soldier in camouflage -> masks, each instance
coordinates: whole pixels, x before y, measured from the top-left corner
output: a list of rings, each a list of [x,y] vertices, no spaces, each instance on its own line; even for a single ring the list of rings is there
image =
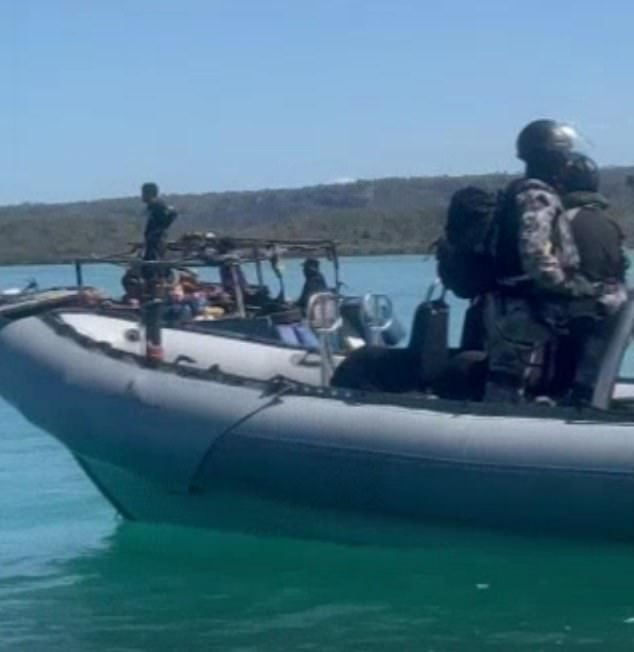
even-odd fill
[[[525,177],[511,184],[505,193],[498,223],[496,258],[498,290],[488,295],[485,322],[489,368],[489,378],[485,395],[486,400],[518,402],[522,400],[544,377],[546,346],[555,340],[561,330],[567,327],[570,300],[597,298],[598,288],[579,272],[579,254],[558,192],[568,156],[575,145],[570,128],[550,120],[537,120],[526,126],[519,135],[517,143],[518,157],[526,163]]]

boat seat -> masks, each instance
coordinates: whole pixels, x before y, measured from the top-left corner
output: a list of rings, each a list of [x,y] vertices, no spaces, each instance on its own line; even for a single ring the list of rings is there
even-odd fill
[[[391,393],[408,393],[415,392],[432,394],[444,399],[481,401],[484,394],[487,370],[487,355],[481,351],[457,351],[449,355],[443,367],[431,382],[422,382],[417,365],[418,358],[409,349],[387,349],[383,347],[369,347],[365,346],[350,353],[337,367],[331,381],[331,386],[364,391],[377,391]]]
[[[408,347],[402,349],[366,346],[351,352],[336,369],[331,382],[332,386],[367,391],[378,391],[392,393],[423,392],[432,393],[442,398],[460,400],[482,400],[485,387],[487,367],[486,354],[480,350],[450,350],[448,346],[448,328],[449,308],[443,299],[423,301],[415,311]]]
[[[419,385],[424,386],[429,385],[446,367],[449,352],[448,341],[449,307],[443,298],[435,300],[424,300],[416,309],[412,324],[410,338],[407,349],[411,352],[419,375]]]
[[[319,343],[314,333],[306,323],[297,322],[292,324],[277,324],[275,327],[281,341],[289,345],[307,349],[313,351],[319,351]]]

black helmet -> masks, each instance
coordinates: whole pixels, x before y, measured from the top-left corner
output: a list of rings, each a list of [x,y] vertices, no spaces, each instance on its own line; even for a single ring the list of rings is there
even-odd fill
[[[562,176],[562,185],[565,192],[583,191],[590,192],[598,192],[600,180],[599,175],[599,169],[595,161],[586,155],[576,152],[570,152],[567,156],[566,162]]]
[[[303,265],[303,269],[308,272],[318,272],[320,267],[319,259],[313,257],[309,257],[304,260]]]
[[[575,140],[575,132],[570,126],[547,119],[539,119],[530,123],[523,128],[517,139],[517,157],[526,162],[537,156],[541,156],[546,152],[568,152],[574,150]]]
[[[158,196],[159,192],[159,188],[157,184],[153,182],[147,182],[142,184],[141,191],[142,197],[152,197],[154,198]]]

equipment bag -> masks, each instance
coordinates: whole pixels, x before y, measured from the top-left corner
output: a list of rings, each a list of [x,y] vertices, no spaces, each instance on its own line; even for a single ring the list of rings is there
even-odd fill
[[[418,371],[418,378],[421,386],[427,386],[444,370],[448,357],[449,306],[444,299],[444,292],[439,299],[432,299],[434,288],[433,284],[425,301],[421,302],[415,312],[412,325],[408,347]]]
[[[461,298],[473,298],[493,289],[495,285],[495,267],[494,246],[496,222],[500,202],[498,193],[492,193],[477,187],[470,186],[455,192],[450,201],[445,228],[445,234],[438,244],[436,252],[439,277],[445,287]]]

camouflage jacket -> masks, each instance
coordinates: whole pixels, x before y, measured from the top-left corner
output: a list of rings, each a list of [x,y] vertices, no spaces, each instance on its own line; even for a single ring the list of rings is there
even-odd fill
[[[518,250],[524,272],[531,279],[538,289],[569,297],[592,297],[597,295],[597,290],[593,284],[579,273],[579,255],[574,241],[570,224],[559,196],[552,187],[537,179],[527,179],[519,184],[515,198],[515,208],[518,218]]]

